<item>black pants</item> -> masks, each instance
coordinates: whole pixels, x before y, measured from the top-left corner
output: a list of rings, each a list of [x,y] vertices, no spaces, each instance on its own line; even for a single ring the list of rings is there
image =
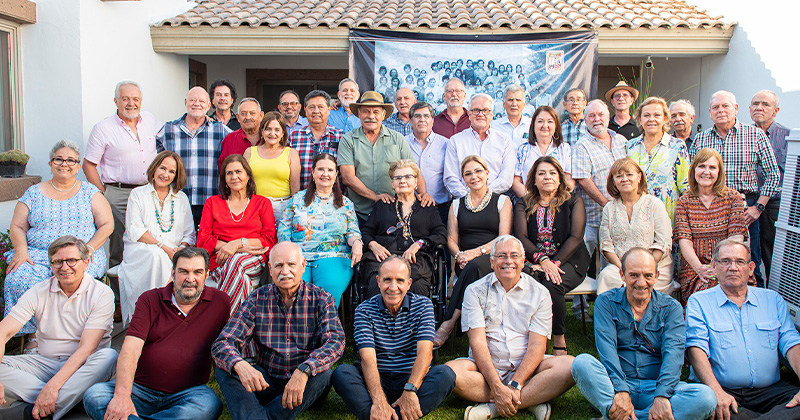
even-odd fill
[[[477,257],[472,260],[461,270],[456,265],[456,273],[458,277],[457,281],[453,286],[452,294],[449,301],[447,310],[444,319],[448,320],[452,318],[455,310],[460,310],[462,306],[465,290],[470,284],[487,275],[492,271],[491,268],[490,256],[488,254]]]
[[[204,206],[205,205],[191,205],[191,209],[196,231],[198,231]]]
[[[762,388],[722,389],[727,393],[734,397],[739,407],[739,414],[731,413],[731,420],[767,419],[772,420],[793,420],[800,419],[800,406],[789,408],[784,407],[800,389],[781,380],[770,386]]]
[[[778,216],[780,204],[780,200],[771,199],[767,204],[765,210],[761,215],[759,219],[761,254],[765,269],[766,279],[768,283],[770,273],[776,230],[775,226]]]
[[[534,277],[549,291],[552,301],[552,310],[553,314],[552,335],[563,335],[566,331],[565,322],[566,324],[566,309],[565,294],[577,287],[584,281],[585,277],[579,274],[571,264],[565,264],[560,267],[565,273],[561,275],[561,284],[556,284],[537,274],[543,272],[535,272]]]
[[[415,294],[430,297],[430,285],[433,278],[433,258],[424,252],[417,252],[416,257],[416,262],[411,265],[411,274],[412,282],[409,291]],[[361,262],[362,277],[361,281],[366,285],[366,293],[365,300],[380,293],[376,277],[381,264],[370,250],[366,250]],[[392,252],[393,255],[403,256],[401,252]]]

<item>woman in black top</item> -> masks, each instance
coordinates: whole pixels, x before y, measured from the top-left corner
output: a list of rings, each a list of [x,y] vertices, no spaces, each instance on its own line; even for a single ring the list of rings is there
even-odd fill
[[[364,240],[371,252],[365,252],[362,261],[362,270],[367,287],[367,298],[380,293],[375,278],[381,262],[392,254],[400,255],[411,264],[411,292],[419,295],[430,296],[430,284],[433,274],[433,265],[434,251],[437,246],[446,243],[446,229],[435,206],[422,207],[415,197],[419,168],[413,161],[406,159],[393,162],[390,166],[389,173],[397,199],[394,203],[376,202],[367,222],[360,228]]]
[[[516,205],[514,211],[515,234],[523,244],[526,260],[533,264],[533,276],[550,291],[553,305],[553,355],[566,355],[565,328],[566,307],[564,295],[582,283],[585,277],[590,260],[590,256],[583,240],[586,218],[584,204],[580,197],[569,192],[564,172],[556,159],[550,156],[544,156],[537,159],[528,175],[525,186],[528,193]]]
[[[441,346],[453,330],[460,316],[464,292],[467,286],[491,272],[489,253],[493,242],[499,235],[511,234],[512,214],[512,204],[507,196],[492,192],[488,187],[489,172],[485,161],[477,155],[470,155],[461,162],[461,174],[469,190],[468,196],[454,200],[449,213],[448,222],[448,248],[455,259],[458,279],[454,286],[444,321],[437,331],[434,341],[434,347]]]

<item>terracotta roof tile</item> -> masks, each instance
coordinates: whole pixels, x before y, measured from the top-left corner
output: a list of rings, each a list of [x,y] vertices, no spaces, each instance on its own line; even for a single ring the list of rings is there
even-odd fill
[[[281,26],[314,28],[320,26],[335,28],[340,27],[369,29],[464,28],[473,29],[522,28],[533,29],[548,28],[561,30],[611,28],[728,28],[733,24],[713,15],[680,0],[277,0],[198,0],[198,5],[186,12],[160,22],[155,26],[224,26],[237,27],[243,25],[254,27],[263,26],[272,28]]]

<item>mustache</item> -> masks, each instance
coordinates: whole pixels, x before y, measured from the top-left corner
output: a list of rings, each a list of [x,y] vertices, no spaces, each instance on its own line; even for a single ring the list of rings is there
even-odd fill
[[[366,123],[377,123],[378,121],[377,119],[373,118],[365,118],[364,121]]]
[[[287,280],[292,280],[296,277],[292,274],[280,274],[278,277],[278,281]]]

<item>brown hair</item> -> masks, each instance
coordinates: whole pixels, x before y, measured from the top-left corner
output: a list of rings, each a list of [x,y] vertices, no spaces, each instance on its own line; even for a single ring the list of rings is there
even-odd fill
[[[164,150],[156,156],[147,169],[147,178],[149,183],[153,185],[155,172],[165,159],[169,157],[174,159],[176,163],[176,171],[175,176],[171,184],[173,193],[176,193],[185,187],[187,180],[185,169],[181,157],[175,152],[168,150]]]
[[[466,157],[465,157],[461,163],[460,170],[461,168],[461,174],[463,178],[463,174],[465,166],[470,162],[475,162],[482,166],[484,170],[488,171],[488,167],[487,164],[484,159],[477,155],[470,155]]]
[[[662,130],[664,133],[670,130],[670,114],[669,109],[666,102],[663,98],[659,97],[648,97],[638,106],[634,113],[633,117],[636,122],[637,127],[643,132],[643,126],[641,122],[641,115],[645,106],[652,105],[660,105],[662,110],[665,122],[662,126]]]
[[[286,125],[285,120],[279,112],[275,111],[270,111],[265,114],[260,123],[258,132],[259,136],[259,140],[257,145],[265,144],[265,137],[263,134],[263,132],[271,121],[276,120],[280,125],[283,133],[281,139],[279,142],[279,146],[286,147],[288,144],[288,134]]]
[[[304,198],[304,205],[307,207],[311,205],[316,191],[316,185],[313,176],[313,171],[316,167],[318,162],[324,160],[328,160],[334,163],[337,171],[337,176],[334,177],[334,183],[332,188],[333,196],[333,203],[335,208],[338,209],[344,205],[342,191],[339,182],[337,160],[332,154],[322,152],[313,158],[312,165],[312,175],[309,179]]]
[[[226,200],[230,195],[231,191],[226,181],[226,170],[228,165],[234,162],[238,162],[242,164],[244,170],[249,178],[246,185],[246,194],[249,199],[256,193],[256,187],[252,171],[248,163],[241,154],[230,154],[223,162],[221,166],[220,175],[219,191],[221,196]]]
[[[561,129],[560,120],[555,109],[549,106],[545,105],[537,108],[532,116],[528,136],[528,143],[531,145],[536,145],[535,126],[535,121],[538,115],[543,112],[549,113],[554,120],[555,126],[555,131],[552,138],[554,148],[559,147],[563,141],[563,137]]]
[[[712,188],[713,193],[718,196],[722,196],[726,189],[725,182],[725,167],[721,156],[717,150],[712,148],[703,148],[697,152],[691,163],[689,170],[689,189],[692,194],[696,196],[699,195],[699,188],[695,176],[697,167],[700,163],[704,163],[713,157],[718,161],[718,177]]]
[[[536,160],[528,174],[525,186],[527,193],[523,198],[526,208],[526,220],[533,216],[540,206],[539,202],[541,195],[535,183],[537,168],[544,163],[548,163],[555,167],[558,173],[559,183],[555,196],[550,203],[549,210],[554,214],[558,212],[562,204],[567,201],[570,197],[569,187],[566,182],[565,174],[559,162],[553,156],[542,156]]]
[[[620,198],[621,194],[614,181],[614,176],[622,170],[633,168],[640,173],[640,179],[637,192],[643,194],[647,193],[647,183],[646,176],[640,165],[629,157],[625,157],[617,160],[612,165],[609,171],[607,179],[607,190],[610,196],[614,198]]]

